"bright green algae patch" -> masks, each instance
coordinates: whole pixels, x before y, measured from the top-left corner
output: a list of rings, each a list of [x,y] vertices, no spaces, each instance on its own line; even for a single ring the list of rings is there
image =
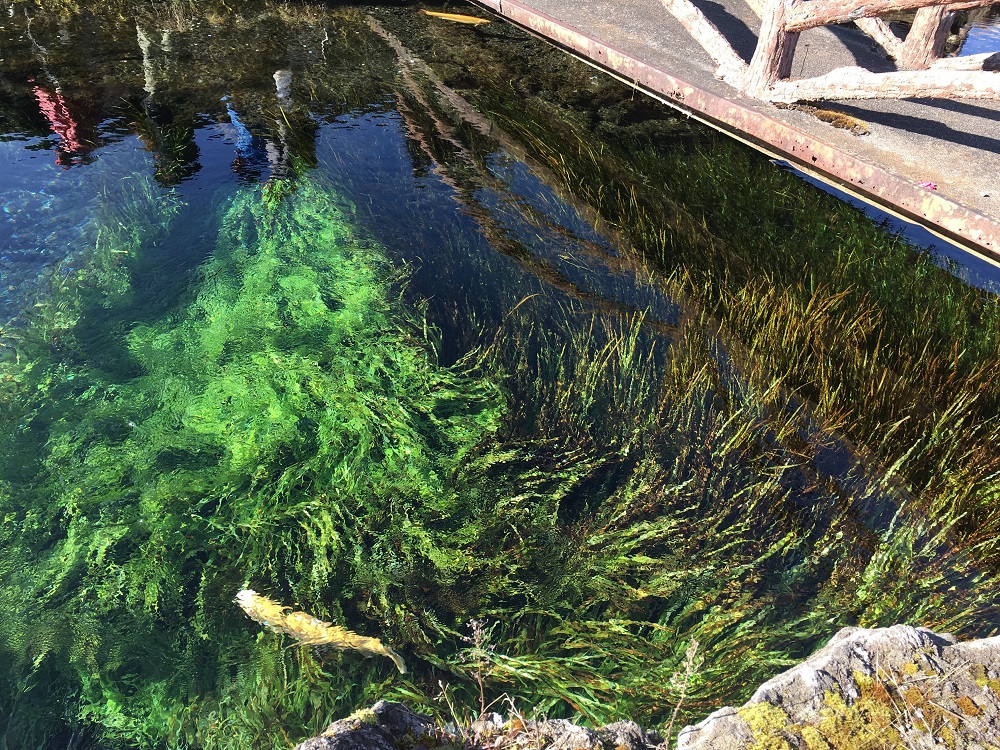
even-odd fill
[[[52,731],[44,724],[65,711],[101,728],[104,738],[147,747],[215,726],[220,741],[249,742],[275,720],[318,728],[340,696],[294,676],[299,669],[320,669],[308,656],[290,661],[272,636],[256,640],[230,602],[236,591],[248,583],[311,605],[311,612],[343,620],[338,601],[352,587],[364,587],[366,604],[376,612],[405,607],[404,597],[387,598],[393,556],[400,567],[420,558],[433,568],[433,540],[424,538],[421,551],[394,548],[392,530],[377,540],[368,536],[384,525],[396,525],[408,505],[447,512],[454,494],[444,483],[463,455],[493,431],[500,395],[488,381],[436,368],[389,296],[390,280],[380,251],[357,237],[334,193],[304,179],[295,192],[280,198],[278,184],[235,197],[223,216],[216,253],[202,268],[191,299],[163,319],[133,327],[123,343],[138,375],[118,380],[90,365],[73,343],[73,326],[63,321],[58,348],[36,342],[3,361],[4,455],[14,457],[3,466],[0,646],[12,668],[4,672],[0,714],[11,719],[5,735],[12,747]],[[87,295],[68,289],[63,304],[82,318],[87,303]],[[78,275],[99,284],[96,262]],[[405,544],[416,545],[422,536],[412,533]],[[136,251],[136,240],[115,249]]]

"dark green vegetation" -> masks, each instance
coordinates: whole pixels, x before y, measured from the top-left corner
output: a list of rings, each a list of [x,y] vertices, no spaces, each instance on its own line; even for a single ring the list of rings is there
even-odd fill
[[[336,156],[315,147],[309,107],[320,109],[359,61],[345,56],[304,70],[294,106],[255,109],[264,128],[292,130],[285,174],[220,200],[206,258],[167,295],[150,296],[158,246],[183,227],[185,198],[162,187],[190,173],[181,112],[208,110],[177,99],[170,130],[141,107],[133,127],[156,152],[153,172],[102,188],[97,243],[48,275],[44,298],[4,334],[0,379],[0,660],[0,747],[286,747],[376,697],[398,697],[444,713],[440,683],[465,708],[508,692],[523,710],[667,723],[681,689],[672,680],[691,638],[699,640],[705,666],[688,692],[689,716],[744,697],[751,686],[803,656],[842,625],[909,622],[966,635],[988,635],[998,627],[1000,404],[996,297],[968,287],[858,214],[741,148],[687,126],[591,72],[496,24],[470,29],[379,10],[374,32],[361,11],[271,6],[258,16],[302,31],[296,40],[346,39],[386,65],[345,87],[345,109],[395,92],[417,170],[434,173],[496,250],[483,253],[477,235],[450,237],[430,268],[404,267],[340,186]],[[293,647],[247,620],[231,600],[245,586],[384,641],[403,655],[412,673],[400,678],[389,661]],[[234,10],[174,4],[145,10],[183,30],[200,23],[228,30]],[[498,154],[498,142],[557,190],[525,197],[522,174]],[[566,200],[614,241],[614,250],[584,233]],[[395,59],[393,32],[432,67]],[[465,642],[472,617],[487,621],[488,644]],[[229,91],[206,75],[209,102]],[[496,130],[463,105],[454,90],[475,104]],[[217,50],[216,69],[237,64]]]

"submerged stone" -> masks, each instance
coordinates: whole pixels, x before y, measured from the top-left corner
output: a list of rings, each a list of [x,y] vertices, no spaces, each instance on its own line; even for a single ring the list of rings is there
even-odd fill
[[[598,728],[586,728],[567,720],[526,721],[517,716],[505,723],[495,714],[496,721],[477,721],[465,732],[457,732],[452,728],[438,726],[430,719],[414,713],[402,704],[388,702],[384,700],[345,719],[334,722],[322,734],[299,745],[295,750],[401,750],[472,747],[517,748],[547,748],[551,750],[646,750],[655,746],[659,738],[654,734],[648,735],[633,721],[621,721]]]

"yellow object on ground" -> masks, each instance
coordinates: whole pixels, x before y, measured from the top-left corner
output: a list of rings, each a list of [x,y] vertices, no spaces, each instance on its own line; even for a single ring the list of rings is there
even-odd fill
[[[489,20],[474,16],[459,14],[434,11],[425,10],[421,10],[422,13],[433,17],[460,23],[472,25],[476,26],[489,23]]]
[[[239,591],[235,600],[249,617],[274,631],[291,636],[305,646],[327,645],[342,650],[348,649],[387,656],[393,661],[401,673],[406,674],[405,664],[400,656],[377,639],[358,635],[346,629],[318,619],[304,612],[288,610],[292,609],[249,589]]]

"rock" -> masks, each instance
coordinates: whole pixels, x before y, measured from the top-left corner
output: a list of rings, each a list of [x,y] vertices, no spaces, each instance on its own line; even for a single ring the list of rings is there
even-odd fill
[[[975,750],[1000,746],[1000,637],[964,643],[926,629],[899,625],[881,629],[846,628],[837,633],[826,646],[801,664],[764,683],[741,709],[725,708],[715,712],[697,725],[685,727],[679,734],[677,750],[741,750],[758,744],[776,748],[864,746],[877,737],[881,747],[932,748],[944,746],[958,750]]]
[[[543,747],[547,750],[646,750],[652,746],[643,730],[635,723],[630,721],[618,722],[596,729],[590,729],[578,726],[567,720],[527,721],[523,731],[512,739],[514,746]]]
[[[909,750],[1000,750],[1000,636],[958,644],[953,637],[922,628],[899,625],[881,629],[846,628],[806,661],[761,685],[744,707],[719,709],[698,724],[681,729],[676,750],[816,750],[820,748],[897,748]],[[504,750],[667,750],[656,733],[645,733],[635,722],[619,722],[591,730],[564,720],[526,721],[518,716],[507,722],[494,713],[471,725],[463,736],[447,730],[395,703],[382,702],[333,724],[320,736],[299,745],[297,750],[438,750],[480,747]]]
[[[320,736],[312,738],[297,746],[296,750],[415,750],[419,748],[437,748],[456,744],[456,738],[437,728],[431,720],[414,713],[401,704],[380,701],[371,708],[360,711],[345,719],[334,722]]]
[[[483,721],[471,744],[465,738],[438,727],[430,720],[415,714],[400,704],[381,701],[368,710],[362,710],[347,718],[333,723],[322,734],[297,746],[297,750],[429,750],[488,744],[500,748],[545,748],[549,750],[650,750],[656,743],[634,722],[619,722],[595,729],[584,728],[565,720],[517,721],[516,727],[504,724],[501,717],[494,715]]]

